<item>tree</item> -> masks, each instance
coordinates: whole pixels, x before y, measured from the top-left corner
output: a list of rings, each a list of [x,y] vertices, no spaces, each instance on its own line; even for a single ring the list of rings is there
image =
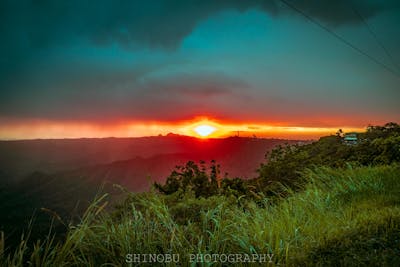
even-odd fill
[[[344,137],[343,136],[343,132],[342,129],[338,129],[337,133],[336,131],[336,136],[340,138]]]
[[[190,190],[194,192],[196,197],[207,197],[218,193],[218,178],[220,171],[220,166],[216,164],[216,163],[213,159],[209,168],[210,170],[208,174],[207,172],[204,161],[200,161],[200,167],[192,161],[188,161],[185,166],[176,166],[175,170],[168,176],[165,185],[163,185],[156,183],[154,185],[157,190],[165,194],[172,194],[179,191],[186,192]]]

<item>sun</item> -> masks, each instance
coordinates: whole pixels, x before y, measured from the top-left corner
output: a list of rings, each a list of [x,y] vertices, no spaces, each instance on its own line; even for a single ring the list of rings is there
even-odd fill
[[[194,128],[194,130],[196,133],[202,137],[206,137],[210,135],[211,134],[216,131],[216,128],[210,125],[204,124],[203,124]]]

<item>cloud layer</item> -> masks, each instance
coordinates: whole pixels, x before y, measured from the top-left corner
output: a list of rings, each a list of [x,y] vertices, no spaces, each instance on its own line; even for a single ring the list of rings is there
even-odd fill
[[[16,47],[45,48],[52,45],[65,43],[80,37],[86,38],[100,45],[115,42],[125,47],[133,47],[140,44],[152,46],[170,48],[175,47],[191,32],[198,22],[216,13],[229,9],[244,11],[251,8],[259,9],[276,16],[284,14],[296,14],[279,0],[222,0],[218,1],[208,0],[190,0],[184,1],[176,0],[132,1],[111,1],[101,0],[91,4],[87,1],[72,0],[68,1],[56,1],[46,0],[36,1],[28,0],[16,1],[4,0],[0,5],[1,30],[3,39],[10,47]],[[354,15],[353,7],[367,19],[391,6],[379,1],[374,2],[361,0],[314,1],[298,0],[288,0],[288,2],[302,10],[306,13],[328,24],[337,25],[356,23],[360,22],[360,18]]]
[[[317,89],[307,87],[310,83],[296,84],[307,79],[295,76],[303,72],[306,64],[312,79],[321,69],[325,69],[332,81],[340,80],[327,67],[332,67],[321,51],[321,65],[314,65],[313,56],[302,55],[301,39],[308,35],[301,33],[295,37],[297,43],[288,48],[288,39],[284,38],[287,25],[279,24],[273,36],[273,21],[288,20],[294,25],[307,22],[303,17],[279,0],[207,0],[97,1],[91,4],[87,1],[22,0],[18,1],[5,0],[0,2],[0,64],[0,118],[35,119],[98,121],[110,121],[118,119],[149,120],[181,120],[203,115],[224,119],[249,120],[262,120],[266,117],[271,121],[304,122],[306,117],[312,125],[324,121],[338,121],[335,116],[343,118],[354,107],[363,106],[353,114],[351,122],[370,115],[383,107],[385,114],[400,112],[393,104],[381,105],[385,100],[396,98],[398,91],[379,100],[377,92],[363,94],[366,103],[377,103],[369,115],[367,105],[357,102],[364,85],[358,76],[345,85],[350,87],[345,106],[335,110],[340,94],[334,92],[335,87],[325,88],[322,81]],[[216,18],[213,25],[218,25],[219,14],[232,11],[237,17],[253,9],[259,17],[261,12],[270,24],[258,26],[244,23],[243,29],[255,32],[255,38],[248,41],[249,45],[235,49],[236,41],[216,48],[220,54],[213,58],[207,49],[214,41],[200,35],[193,39],[200,48],[198,53],[184,54],[181,45],[209,18]],[[340,29],[362,25],[360,17],[355,14],[356,9],[367,21],[399,5],[394,1],[382,1],[348,0],[327,1],[285,0],[292,5],[325,24]],[[394,87],[390,78],[384,91],[389,92]],[[277,43],[273,49],[263,48],[264,43]],[[268,28],[268,36],[257,30],[262,27]],[[250,56],[265,61],[260,63],[249,60]],[[241,29],[237,29],[237,44],[240,40]],[[386,77],[379,76],[375,82],[379,84]],[[270,67],[266,72],[257,65]],[[281,81],[278,85],[274,80],[279,76]],[[318,114],[316,108],[327,112]]]

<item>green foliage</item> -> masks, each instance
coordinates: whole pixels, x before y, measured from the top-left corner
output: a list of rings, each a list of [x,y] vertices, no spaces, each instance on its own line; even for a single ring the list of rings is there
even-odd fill
[[[306,171],[302,174],[304,179],[309,181],[303,191],[296,193],[287,188],[287,196],[278,203],[261,207],[249,201],[245,209],[237,205],[234,198],[223,196],[217,196],[206,198],[196,198],[189,194],[180,201],[172,195],[163,195],[152,192],[141,194],[133,194],[130,201],[126,201],[124,210],[117,216],[111,215],[104,210],[106,198],[100,198],[91,205],[78,225],[70,225],[65,241],[57,244],[51,237],[39,242],[32,247],[26,246],[26,237],[14,254],[1,254],[0,266],[120,266],[125,264],[126,253],[167,253],[180,254],[180,266],[189,266],[188,255],[196,253],[215,253],[219,254],[240,253],[274,253],[272,265],[299,266],[398,266],[400,262],[400,203],[398,178],[400,174],[399,164],[391,166],[348,168],[340,170],[324,167]],[[212,266],[224,266],[221,262]],[[237,266],[249,266],[238,262]]]
[[[227,178],[222,180],[221,187],[221,192],[222,192],[226,195],[232,195],[236,197],[242,197],[247,195],[250,189],[248,187],[246,181],[240,178],[229,179]]]
[[[400,162],[400,126],[395,123],[388,123],[383,126],[369,126],[366,132],[358,134],[358,143],[354,145],[349,145],[343,142],[342,132],[339,130],[337,134],[320,138],[319,141],[304,146],[296,145],[279,146],[266,155],[267,162],[258,169],[259,175],[258,181],[262,186],[259,190],[269,193],[276,183],[280,183],[295,189],[301,187],[304,181],[300,180],[301,172],[308,168],[312,168],[316,166],[326,166],[339,168],[343,168],[350,164],[354,166],[361,165],[367,166],[369,165],[390,164],[394,162]]]
[[[374,139],[371,143],[371,145],[375,150],[376,157],[373,159],[373,163],[376,164],[389,164],[393,162],[399,162],[400,160],[400,135],[396,135],[398,136],[390,136],[386,138],[380,138]]]
[[[200,167],[192,161],[188,161],[185,166],[177,166],[167,179],[165,184],[163,185],[156,183],[154,184],[154,188],[159,192],[166,195],[172,195],[168,199],[174,203],[173,199],[186,199],[188,204],[192,195],[195,198],[208,198],[214,196],[224,196],[236,198],[236,202],[241,205],[248,200],[261,200],[263,196],[262,192],[256,192],[254,185],[243,179],[237,178],[232,179],[227,177],[223,178],[219,177],[220,170],[215,161],[211,161],[208,173],[204,161],[200,162]],[[191,212],[198,211],[197,207],[192,207]]]
[[[396,123],[392,122],[388,122],[390,123],[387,123],[383,126],[368,126],[367,129],[366,133],[364,135],[365,138],[369,140],[373,140],[377,138],[384,138],[395,135],[400,135],[400,125]]]
[[[189,266],[188,254],[258,254],[273,253],[272,266],[400,266],[400,126],[391,122],[383,126],[370,126],[365,133],[361,133],[357,144],[349,145],[343,142],[341,132],[334,136],[323,137],[317,142],[307,145],[284,146],[276,148],[267,155],[268,162],[259,168],[260,178],[250,180],[219,178],[219,166],[214,162],[206,169],[204,162],[197,166],[194,162],[190,162],[171,173],[165,185],[155,184],[154,191],[138,194],[132,194],[111,213],[105,210],[107,203],[104,196],[93,202],[78,224],[70,224],[64,240],[60,242],[51,234],[29,246],[29,235],[22,236],[20,244],[14,251],[6,251],[7,244],[3,234],[0,240],[0,266],[119,266],[125,264],[126,255],[130,253],[168,253],[180,255],[180,263],[170,266]],[[249,266],[237,262],[236,266]],[[224,266],[222,262],[212,266]]]
[[[202,161],[200,167],[192,161],[188,161],[185,166],[177,166],[167,178],[165,185],[161,185],[157,183],[153,184],[157,190],[166,194],[171,194],[176,192],[180,190],[184,192],[189,191],[193,191],[196,197],[206,197],[211,196],[216,194],[218,190],[218,183],[217,179],[220,172],[218,164],[217,166],[215,161],[211,162],[209,173],[208,174],[206,170],[205,163]]]

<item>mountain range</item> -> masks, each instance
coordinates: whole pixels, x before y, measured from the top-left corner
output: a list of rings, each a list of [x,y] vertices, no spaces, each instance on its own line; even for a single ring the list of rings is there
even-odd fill
[[[182,165],[191,160],[196,162],[205,161],[207,166],[214,159],[220,166],[221,176],[251,178],[257,175],[256,170],[265,159],[265,154],[277,145],[299,143],[304,141],[239,137],[230,137],[222,139],[202,139],[172,134],[160,136],[133,138],[69,139],[0,141],[0,231],[4,231],[11,244],[17,244],[21,233],[26,227],[31,219],[35,218],[33,237],[43,235],[56,214],[66,223],[74,218],[79,217],[99,192],[109,192],[112,203],[123,198],[123,192],[111,185],[118,184],[133,192],[142,192],[148,190],[154,181],[163,183],[177,165]],[[65,230],[62,224],[56,223],[58,232]]]

